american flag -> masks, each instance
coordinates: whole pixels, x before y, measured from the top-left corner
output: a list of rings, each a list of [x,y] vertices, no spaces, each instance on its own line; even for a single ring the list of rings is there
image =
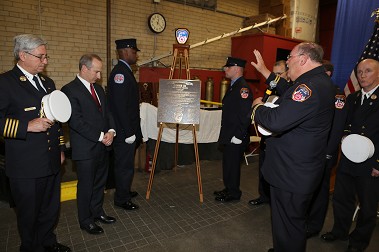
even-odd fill
[[[359,62],[365,59],[369,58],[374,59],[379,61],[379,12],[379,8],[373,12],[372,16],[376,14],[376,17],[374,29],[373,33],[366,46],[358,61]],[[356,77],[356,69],[357,65],[356,65],[352,72],[348,81],[345,86],[344,91],[346,95],[346,96],[356,91],[360,90],[360,86]]]

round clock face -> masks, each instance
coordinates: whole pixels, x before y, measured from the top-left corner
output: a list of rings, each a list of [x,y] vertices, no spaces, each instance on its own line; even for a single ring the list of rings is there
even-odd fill
[[[149,16],[148,21],[149,28],[155,33],[160,33],[164,31],[166,27],[166,21],[163,15],[159,13],[154,13]]]

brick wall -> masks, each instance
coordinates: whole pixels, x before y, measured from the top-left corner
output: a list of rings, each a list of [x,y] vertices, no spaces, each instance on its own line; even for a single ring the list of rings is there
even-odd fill
[[[74,0],[9,0],[0,2],[0,44],[2,48],[0,52],[0,73],[12,68],[14,64],[13,55],[13,36],[23,33],[32,33],[40,35],[48,41],[48,53],[51,58],[46,70],[48,75],[55,80],[58,89],[73,79],[78,71],[78,61],[81,55],[88,52],[97,53],[104,60],[103,77],[102,84],[106,85],[107,79],[106,52],[107,48],[106,37],[106,1]],[[174,35],[175,28],[187,27],[190,31],[189,45],[236,30],[242,26],[243,17],[259,14],[259,0],[218,0],[217,11],[211,11],[163,0],[158,4],[153,4],[153,0],[133,0],[123,1],[111,0],[111,58],[116,59],[114,40],[133,37],[137,39],[138,46],[141,50],[138,57],[142,61],[147,60],[152,57],[166,54],[172,50],[172,45],[176,43]],[[230,55],[231,41],[229,37],[207,45],[195,48],[190,51],[190,68],[201,68],[212,69],[219,68],[224,64],[226,56]],[[166,29],[163,33],[155,35],[149,29],[147,25],[147,17],[154,12],[160,12],[165,16],[167,23]],[[172,57],[168,57],[161,60],[168,67],[171,63]]]

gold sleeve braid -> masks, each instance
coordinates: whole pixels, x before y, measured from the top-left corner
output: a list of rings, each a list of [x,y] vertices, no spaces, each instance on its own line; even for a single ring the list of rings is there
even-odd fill
[[[281,77],[278,75],[277,75],[274,80],[275,83],[278,83]]]
[[[3,132],[3,136],[7,138],[16,138],[18,128],[19,124],[19,120],[15,119],[7,118],[5,124],[4,130]]]
[[[255,113],[258,107],[262,106],[264,104],[258,104],[254,106],[252,111],[251,120],[254,121]]]
[[[59,145],[65,145],[64,136],[59,136]]]

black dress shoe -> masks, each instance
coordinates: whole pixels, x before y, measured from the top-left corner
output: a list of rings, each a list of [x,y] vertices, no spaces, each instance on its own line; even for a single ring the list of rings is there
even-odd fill
[[[274,248],[271,248],[267,251],[270,252],[274,252],[275,251]]]
[[[306,237],[307,239],[311,238],[315,236],[318,236],[319,232],[315,231],[306,231]]]
[[[139,206],[135,204],[131,201],[129,200],[128,202],[121,204],[115,203],[114,202],[115,206],[125,209],[123,210],[128,210],[128,211],[132,210],[136,210],[139,209]]]
[[[236,201],[240,200],[240,197],[236,198],[238,197],[234,197],[228,194],[225,195],[216,197],[215,196],[215,200],[221,202],[227,202]]]
[[[248,202],[250,206],[251,205],[255,206],[268,203],[267,201],[263,201],[261,198],[257,198],[252,200],[251,200]]]
[[[87,233],[92,234],[100,234],[104,233],[104,231],[101,227],[94,223],[90,223],[92,224],[84,225],[80,226],[81,229],[86,231]]]
[[[138,192],[134,191],[130,191],[130,195],[132,199],[133,198],[138,196]]]
[[[362,252],[365,250],[358,248],[354,247],[350,245],[349,245],[346,251],[347,252]]]
[[[71,249],[68,247],[57,242],[56,243],[50,246],[48,246],[44,247],[44,248],[46,252],[71,252]]]
[[[328,232],[322,235],[321,236],[320,238],[325,241],[328,242],[332,242],[338,239],[337,235],[336,237],[332,232]]]
[[[343,241],[348,240],[348,236],[344,237],[340,237],[335,235],[331,232],[326,232],[328,233],[322,234],[320,238],[325,241],[328,242],[332,242],[336,240],[341,240]]]
[[[93,219],[96,221],[99,221],[105,224],[111,224],[117,221],[116,220],[114,217],[113,217],[105,215],[102,215]]]
[[[218,197],[225,196],[227,194],[228,190],[226,188],[220,191],[214,191],[214,193],[212,193],[216,196],[220,196]]]

